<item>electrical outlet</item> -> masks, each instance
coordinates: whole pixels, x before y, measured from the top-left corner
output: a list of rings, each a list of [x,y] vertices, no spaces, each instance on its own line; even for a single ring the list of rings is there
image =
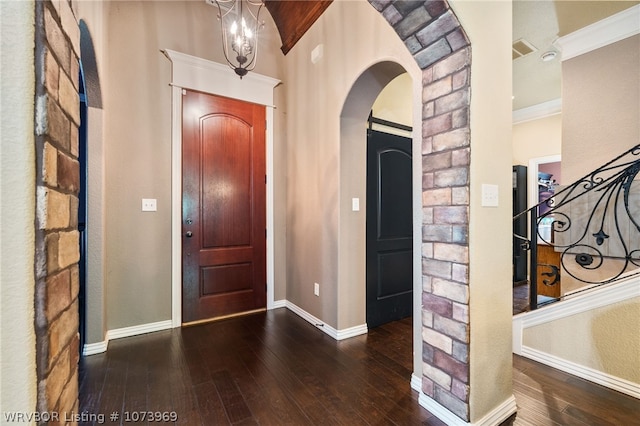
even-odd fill
[[[142,201],[142,211],[157,211],[157,200],[155,199],[147,199],[143,198]]]
[[[319,285],[318,283],[314,283],[314,294],[315,296],[319,296]]]

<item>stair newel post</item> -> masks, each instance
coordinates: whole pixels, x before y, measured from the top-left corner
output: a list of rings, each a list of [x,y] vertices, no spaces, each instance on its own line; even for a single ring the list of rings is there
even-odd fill
[[[537,225],[538,227],[537,207],[530,209],[530,237],[529,252],[530,268],[529,279],[530,283],[529,290],[529,302],[530,310],[534,310],[538,308],[537,297]]]

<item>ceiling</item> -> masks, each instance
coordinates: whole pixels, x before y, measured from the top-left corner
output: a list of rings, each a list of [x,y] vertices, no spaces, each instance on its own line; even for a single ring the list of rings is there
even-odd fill
[[[537,50],[527,55],[513,60],[513,111],[561,98],[561,57],[558,50],[553,44],[557,39],[640,3],[639,1],[593,1],[571,0],[514,0],[513,5],[513,28],[512,41],[525,40]],[[555,59],[544,63],[541,59],[541,54],[552,50],[558,53]]]
[[[332,0],[265,0],[265,5],[272,17],[278,29],[282,43],[281,49],[285,55],[327,8],[331,4]]]
[[[559,38],[635,5],[640,1],[546,0],[513,0],[513,25],[512,42],[523,39],[536,50],[531,53],[513,60],[513,111],[561,98],[561,66],[560,53],[553,43]],[[330,5],[332,0],[265,0],[265,4],[276,24],[283,44],[281,49],[286,54],[326,9]],[[555,59],[544,63],[539,57],[547,51],[554,51],[558,54]]]

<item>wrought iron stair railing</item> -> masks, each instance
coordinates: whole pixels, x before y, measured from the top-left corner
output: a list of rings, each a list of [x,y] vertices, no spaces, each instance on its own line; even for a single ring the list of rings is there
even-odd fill
[[[627,277],[640,274],[640,179],[640,145],[637,145],[570,185],[561,187],[550,197],[513,217],[514,221],[529,218],[529,235],[514,235],[514,241],[519,241],[529,258],[529,308],[533,310],[548,303],[552,303],[584,291],[620,280]],[[538,295],[542,285],[550,289],[561,284],[571,283],[572,290],[563,292],[558,296],[539,300]],[[552,250],[559,261],[555,264],[539,262],[539,249]]]

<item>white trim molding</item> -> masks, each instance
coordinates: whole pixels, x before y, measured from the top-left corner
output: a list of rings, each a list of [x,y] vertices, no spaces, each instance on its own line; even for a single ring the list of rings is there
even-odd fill
[[[513,317],[514,333],[514,340],[517,336],[516,333],[521,334],[522,330],[542,324],[557,320],[591,310],[606,306],[636,297],[640,297],[640,276],[634,276],[627,279],[623,282],[619,282],[606,285],[581,294],[577,294],[573,296],[567,295],[564,301],[548,305],[536,310],[519,314]]]
[[[608,374],[604,372],[592,369],[524,345],[523,340],[525,329],[609,305],[640,296],[640,276],[633,276],[628,278],[623,282],[614,283],[574,296],[568,296],[564,301],[549,305],[534,311],[523,313],[513,317],[513,330],[512,337],[513,353],[523,356],[568,373],[637,398],[640,398],[640,385]]]
[[[321,320],[289,301],[286,301],[286,308],[290,310],[313,325],[317,328],[336,340],[342,340],[364,334],[368,333],[368,328],[366,324],[356,326],[340,330],[338,330],[326,324]]]
[[[85,344],[83,348],[83,356],[88,356],[106,352],[106,351],[108,347],[108,340],[103,340],[105,341],[88,344]]]
[[[181,132],[182,118],[182,90],[188,89],[236,99],[266,106],[266,162],[267,184],[266,196],[267,206],[266,218],[267,235],[274,236],[274,198],[273,159],[274,135],[273,90],[281,82],[276,79],[251,72],[241,80],[228,66],[171,50],[166,49],[161,52],[171,61],[172,67],[171,85],[172,89],[172,194],[171,206],[172,264],[172,326],[179,327],[182,323],[182,251],[181,245],[182,222],[181,218],[182,194],[182,136]],[[274,238],[267,238],[267,309],[274,309]]]
[[[555,43],[561,52],[561,57],[562,61],[570,59],[622,40],[640,33],[640,5],[636,5],[627,9],[595,23],[569,34],[559,38]]]
[[[466,422],[450,411],[422,392],[420,392],[419,399],[419,404],[449,426],[461,426],[465,425],[478,426],[495,426],[507,419],[517,411],[516,401],[514,396],[512,395],[479,420],[474,422]]]
[[[539,119],[559,114],[562,112],[562,98],[553,100],[517,110],[512,112],[512,124],[516,124]]]
[[[157,322],[144,324],[116,329],[107,331],[106,336],[104,341],[90,344],[85,344],[83,348],[83,355],[87,356],[105,352],[107,350],[109,341],[122,338],[136,336],[153,332],[167,330],[172,328],[172,320],[166,320]]]
[[[522,346],[521,355],[525,357],[581,378],[617,391],[638,399],[640,399],[640,384],[629,381],[573,362],[533,348]]]
[[[422,393],[422,378],[419,376],[414,372],[415,373],[412,373],[410,384],[412,389],[419,392],[420,393]]]

